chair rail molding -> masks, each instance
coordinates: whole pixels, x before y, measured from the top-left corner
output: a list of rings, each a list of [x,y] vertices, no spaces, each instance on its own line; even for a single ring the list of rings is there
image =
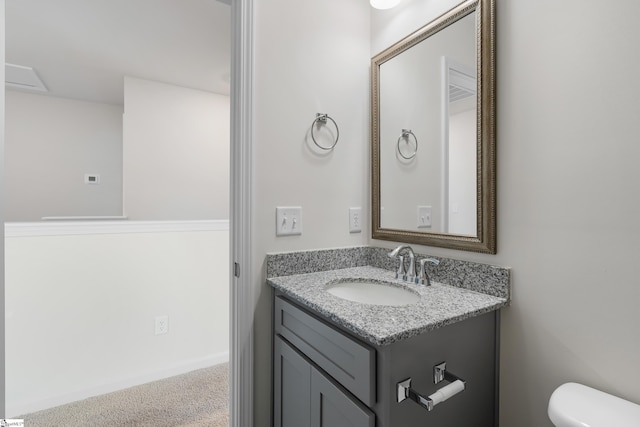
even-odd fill
[[[105,220],[91,221],[12,222],[4,223],[5,236],[10,238],[19,237],[54,236],[78,235],[113,234],[144,233],[185,232],[208,231],[222,231],[229,230],[229,220],[196,220],[174,221],[135,221],[119,220],[115,221]]]

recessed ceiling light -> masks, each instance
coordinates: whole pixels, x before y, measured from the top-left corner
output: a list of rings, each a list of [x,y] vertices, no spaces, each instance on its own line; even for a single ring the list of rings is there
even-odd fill
[[[400,3],[401,0],[370,0],[370,3],[373,8],[380,9],[388,9],[392,8],[396,6]]]

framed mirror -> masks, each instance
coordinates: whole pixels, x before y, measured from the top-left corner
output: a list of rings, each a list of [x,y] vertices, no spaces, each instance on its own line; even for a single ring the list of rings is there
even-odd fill
[[[495,0],[470,0],[462,3],[372,58],[371,66],[372,180],[372,238],[377,239],[496,254],[496,244],[495,27]]]

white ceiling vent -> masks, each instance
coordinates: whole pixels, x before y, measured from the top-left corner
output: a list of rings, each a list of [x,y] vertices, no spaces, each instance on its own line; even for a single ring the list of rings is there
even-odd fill
[[[473,77],[455,68],[449,68],[449,101],[454,102],[475,95],[476,91],[476,79]]]
[[[449,85],[449,101],[452,102],[458,101],[469,97],[474,95],[476,91],[470,91],[465,88],[460,87],[453,85]]]
[[[5,66],[5,80],[6,86],[11,87],[28,90],[47,92],[48,90],[38,76],[34,69],[30,67],[6,63]]]

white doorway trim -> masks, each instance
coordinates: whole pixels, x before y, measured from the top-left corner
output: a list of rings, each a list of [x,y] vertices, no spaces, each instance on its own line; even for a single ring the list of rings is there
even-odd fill
[[[451,101],[450,92],[452,86],[474,95],[476,94],[476,73],[473,68],[460,63],[446,56],[442,56],[441,59],[441,131],[441,150],[442,154],[441,158],[442,170],[441,180],[442,184],[441,208],[442,226],[442,233],[450,233],[450,201],[449,197],[450,191],[449,171],[450,167],[449,126],[450,105]]]
[[[0,236],[2,243],[0,251],[0,418],[5,417],[5,310],[5,305],[4,242],[4,226],[5,216],[4,211],[5,203],[4,166],[5,104],[5,85],[2,84],[0,88],[0,194],[0,223],[3,225],[0,228]],[[5,0],[0,0],[0,58],[3,64],[5,63]],[[2,83],[5,79],[5,66],[0,67],[0,76]]]
[[[251,427],[253,423],[253,324],[254,318],[251,244],[252,239],[253,157],[253,13],[254,0],[235,0],[231,2],[232,38],[231,61],[231,185],[230,279],[231,312],[230,327],[230,427]]]

